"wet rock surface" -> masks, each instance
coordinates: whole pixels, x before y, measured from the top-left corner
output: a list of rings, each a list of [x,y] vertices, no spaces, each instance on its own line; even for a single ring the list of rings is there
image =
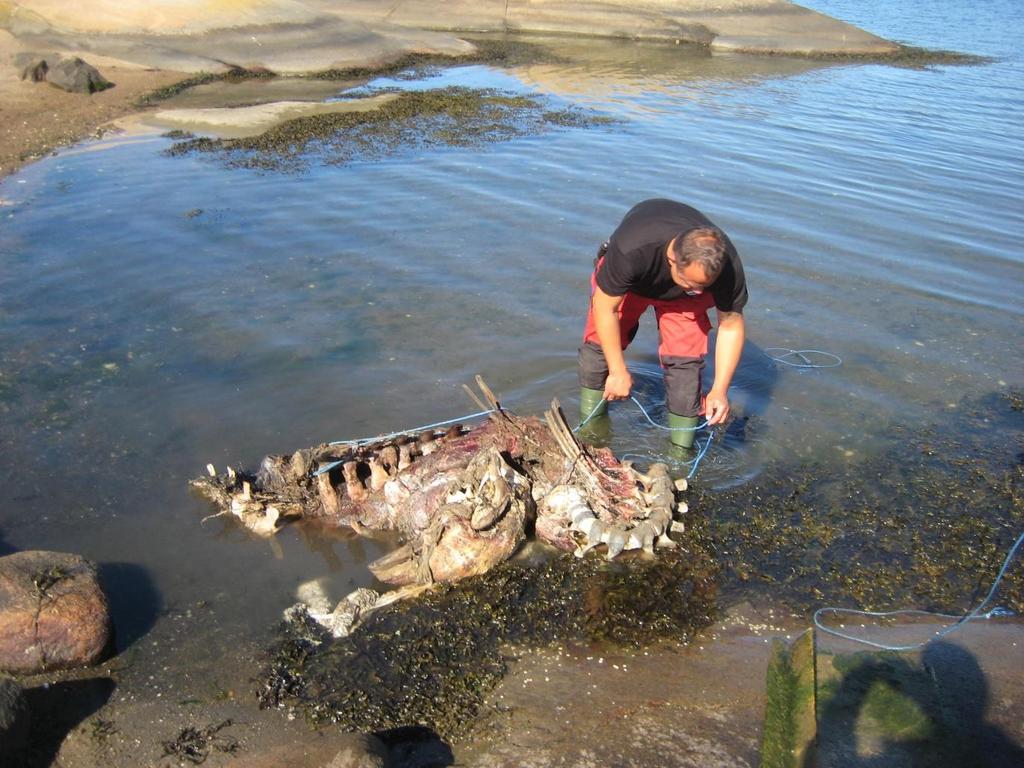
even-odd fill
[[[99,660],[107,647],[111,636],[111,627],[107,600],[100,586],[95,566],[78,555],[40,551],[26,551],[0,558],[0,668],[28,675],[45,670],[64,669],[91,664]]]

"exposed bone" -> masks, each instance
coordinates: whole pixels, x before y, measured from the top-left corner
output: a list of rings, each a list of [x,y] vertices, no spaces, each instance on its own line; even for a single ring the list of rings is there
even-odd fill
[[[421,452],[424,456],[428,455],[436,449],[434,432],[431,430],[426,430],[420,434],[418,442],[419,448]]]
[[[389,475],[394,476],[399,468],[399,452],[395,445],[389,445],[381,450],[380,457],[382,463],[388,471]]]
[[[649,483],[648,493],[644,496],[652,507],[668,510],[670,514],[675,500],[673,484],[666,465],[662,463],[655,463],[650,466],[647,476]]]
[[[210,477],[216,477],[217,473],[215,467],[211,462],[206,465],[206,469]]]
[[[236,498],[232,505],[232,511],[243,525],[255,534],[262,536],[270,536],[276,532],[281,515],[279,510],[273,506],[268,506],[265,510],[262,505],[249,503],[244,500]]]
[[[608,550],[606,556],[606,560],[611,560],[623,551],[628,540],[628,535],[625,529],[617,525],[611,525],[602,538],[608,546]]]
[[[685,532],[686,528],[684,523],[680,521],[672,521],[669,527],[670,532],[679,533]]]
[[[599,544],[604,541],[604,536],[608,526],[604,522],[595,517],[593,522],[589,523],[583,523],[587,526],[584,531],[587,536],[587,544],[592,547],[596,547]]]
[[[478,397],[476,393],[467,385],[463,383],[463,388],[465,391],[478,407],[483,411],[490,410],[490,407]]]
[[[368,533],[391,531],[403,535],[408,545],[372,566],[379,579],[394,584],[455,580],[482,572],[511,555],[531,528],[540,539],[578,555],[604,543],[610,559],[625,549],[673,546],[667,534],[684,528],[672,522],[678,488],[665,467],[653,466],[642,475],[603,448],[588,447],[575,437],[556,399],[542,420],[501,411],[494,393],[482,384],[480,402],[494,411],[486,423],[471,428],[472,440],[447,440],[467,431],[454,426],[341,448],[324,444],[274,458],[263,479],[247,472],[196,479],[193,484],[249,528],[270,534],[288,517],[307,516]],[[340,469],[310,478],[309,467],[337,464]],[[414,459],[419,453],[439,452],[430,462]],[[279,473],[285,482],[273,481]]]
[[[688,487],[688,482],[686,478],[682,477],[675,480],[674,483],[675,489],[680,492],[686,491]]]
[[[378,456],[372,456],[369,460],[371,475],[370,481],[372,490],[377,491],[381,489],[388,480],[389,476]]]
[[[496,411],[501,411],[501,406],[495,395],[480,375],[476,375],[475,380],[477,384],[484,396],[487,403],[490,408]]]
[[[339,516],[341,513],[341,499],[338,491],[334,486],[330,479],[330,472],[324,472],[316,477],[316,483],[319,496],[325,516]]]
[[[399,471],[404,470],[412,464],[411,447],[409,443],[404,443],[399,446],[399,454],[397,467]]]
[[[226,473],[230,484],[233,485],[237,482],[237,476],[235,470],[230,466],[226,466]]]
[[[358,464],[354,461],[344,462],[342,467],[346,488],[349,498],[355,501],[363,501],[368,497],[368,493],[362,482],[358,476]]]

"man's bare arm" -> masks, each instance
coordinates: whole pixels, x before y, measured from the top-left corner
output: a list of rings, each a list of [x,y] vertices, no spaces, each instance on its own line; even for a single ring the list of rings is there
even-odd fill
[[[624,296],[610,296],[596,286],[592,299],[592,303],[595,326],[602,350],[609,368],[609,375],[606,381],[604,393],[605,399],[610,401],[628,398],[632,384],[632,378],[627,369],[623,352],[618,310],[622,303]]]
[[[706,398],[705,404],[708,421],[711,425],[724,423],[730,412],[730,405],[727,394],[732,379],[740,359],[745,339],[745,322],[742,313],[718,311],[718,325],[715,358],[715,378],[712,388]]]

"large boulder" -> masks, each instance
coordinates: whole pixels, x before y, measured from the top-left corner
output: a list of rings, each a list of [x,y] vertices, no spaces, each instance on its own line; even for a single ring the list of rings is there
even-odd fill
[[[0,558],[0,669],[21,674],[29,674],[47,670],[71,668],[92,664],[101,658],[111,638],[111,626],[108,603],[99,583],[95,565],[78,555],[43,551],[25,551]]]
[[[113,85],[103,77],[96,68],[77,57],[62,58],[55,63],[47,62],[49,66],[46,72],[46,79],[48,83],[63,90],[78,93],[89,94],[109,88]]]

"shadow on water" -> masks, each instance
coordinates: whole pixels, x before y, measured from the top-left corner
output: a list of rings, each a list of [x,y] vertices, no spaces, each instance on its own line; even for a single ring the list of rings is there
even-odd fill
[[[52,765],[64,740],[73,729],[103,707],[110,698],[116,686],[111,679],[104,677],[64,681],[39,686],[26,690],[25,696],[30,719],[29,747],[20,768],[43,768]],[[95,726],[98,730],[104,727],[103,721],[97,720]]]
[[[713,444],[707,455],[702,458],[700,468],[703,481],[716,489],[745,482],[757,476],[761,470],[750,450],[753,444],[763,439],[764,415],[770,410],[780,375],[780,369],[760,346],[748,339],[745,343],[740,363],[734,376],[730,396],[733,414],[727,424],[699,434],[698,441],[711,440]],[[629,403],[627,408],[630,432],[640,439],[628,438],[622,447],[617,439],[612,447],[632,458],[654,461],[666,461],[674,472],[686,474],[689,470],[692,455],[678,456],[671,450],[669,433],[651,426],[635,404]],[[643,405],[652,421],[663,426],[668,420],[664,380],[656,355],[651,355],[632,368],[634,375],[634,395]],[[714,380],[714,336],[707,356],[707,366],[702,375],[703,386],[706,391]]]
[[[163,600],[147,570],[134,563],[101,563],[98,567],[100,580],[108,599],[114,628],[114,647],[117,652],[122,652],[148,633],[155,623],[162,609]]]
[[[818,740],[818,763],[805,762],[805,768],[812,765],[881,768],[885,766],[943,766],[957,768],[988,766],[995,768],[1024,765],[1024,751],[999,728],[984,721],[989,702],[989,685],[974,655],[950,642],[938,641],[926,646],[919,663],[895,654],[858,654],[836,658],[833,664],[841,676],[823,685],[819,693]]]

